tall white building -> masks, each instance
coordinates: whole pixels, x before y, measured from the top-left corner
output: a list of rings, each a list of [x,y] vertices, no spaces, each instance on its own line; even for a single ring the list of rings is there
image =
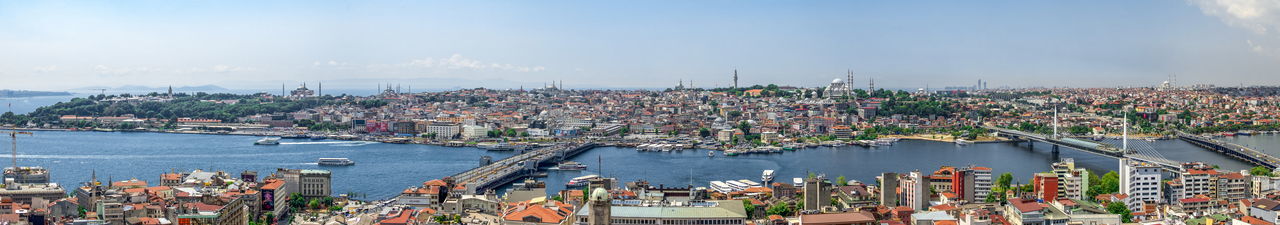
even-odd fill
[[[928,204],[930,193],[928,188],[930,180],[929,178],[918,171],[914,171],[900,178],[900,183],[899,187],[902,191],[900,201],[901,201],[901,205],[909,207],[915,210],[921,210],[925,209],[930,205]]]
[[[977,202],[984,201],[991,193],[991,188],[993,184],[992,169],[987,167],[975,167],[977,166],[971,168],[974,175],[974,195],[975,199],[971,201]]]
[[[1162,169],[1159,165],[1138,161],[1131,160],[1123,158],[1119,160],[1120,174],[1120,192],[1128,196],[1125,200],[1126,204],[1130,210],[1139,211],[1144,204],[1155,204],[1161,202],[1161,185]]]
[[[463,125],[461,134],[464,139],[471,139],[482,138],[487,137],[488,133],[491,129],[487,127],[474,125]]]

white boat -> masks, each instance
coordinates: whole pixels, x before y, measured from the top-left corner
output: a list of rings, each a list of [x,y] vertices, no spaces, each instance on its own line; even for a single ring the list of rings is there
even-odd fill
[[[506,143],[480,143],[482,144],[477,144],[477,147],[485,149],[491,151],[511,151],[516,150],[517,146]]]
[[[762,182],[766,184],[771,183],[774,178],[775,174],[774,176],[775,171],[773,170],[764,170],[762,174]]]
[[[587,168],[587,166],[583,164],[577,162],[571,161],[566,161],[558,164],[556,169],[561,170],[582,170]]]
[[[715,154],[714,151],[707,151],[707,156],[710,157],[714,157]]]
[[[721,181],[711,181],[710,184],[710,188],[718,192],[724,193],[728,193],[733,191],[731,187],[727,184]]]
[[[802,178],[796,177],[797,178],[793,178],[792,182],[794,187],[803,187],[804,185],[804,181]]]
[[[955,139],[955,143],[958,145],[969,145],[974,143],[974,142],[969,140],[963,139]]]
[[[323,166],[350,166],[355,164],[355,163],[347,158],[319,158],[317,162],[318,165]]]
[[[746,188],[758,187],[762,187],[762,185],[760,183],[746,179],[741,179],[743,180],[738,180],[738,182],[743,184],[747,187]]]
[[[599,175],[585,175],[587,176],[582,176],[573,178],[568,182],[566,183],[566,187],[582,187],[588,185],[590,180],[599,177]]]
[[[274,137],[266,137],[254,142],[255,145],[278,145],[280,144],[279,140],[282,138]]]

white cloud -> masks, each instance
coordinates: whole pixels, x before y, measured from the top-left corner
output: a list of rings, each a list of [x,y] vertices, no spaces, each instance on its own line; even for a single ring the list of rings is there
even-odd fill
[[[44,66],[34,67],[33,70],[38,73],[46,73],[53,72],[58,70],[58,67],[55,65],[52,65],[48,66]]]
[[[142,66],[144,67],[115,67],[103,65],[96,65],[93,69],[94,72],[100,75],[122,75],[145,74],[164,71],[162,70],[164,69]]]
[[[405,63],[397,64],[402,67],[417,68],[453,69],[488,70],[519,72],[537,72],[544,71],[546,68],[542,66],[525,66],[502,63],[484,62],[475,59],[467,58],[459,54],[454,54],[446,58],[434,58],[430,57],[422,59],[415,59]]]
[[[1280,1],[1268,0],[1189,0],[1194,4],[1198,6],[1204,14],[1217,17],[1227,24],[1233,26],[1244,28],[1258,34],[1268,34],[1272,31],[1276,30],[1280,30]]]
[[[1250,50],[1257,53],[1266,53],[1264,52],[1265,48],[1264,47],[1258,44],[1256,44],[1251,40],[1246,40],[1247,44],[1250,46]]]

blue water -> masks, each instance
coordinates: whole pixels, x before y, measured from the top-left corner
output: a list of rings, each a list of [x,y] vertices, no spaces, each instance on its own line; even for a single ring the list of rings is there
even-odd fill
[[[324,169],[332,171],[334,195],[352,192],[365,194],[371,199],[379,199],[393,196],[409,186],[421,185],[423,181],[444,177],[475,167],[483,155],[492,156],[495,160],[511,156],[513,152],[493,152],[474,149],[421,145],[395,144],[349,141],[317,141],[286,139],[278,146],[256,146],[252,144],[259,137],[243,136],[112,132],[37,132],[31,137],[20,137],[18,154],[20,166],[42,166],[51,170],[53,181],[68,186],[76,186],[88,180],[94,170],[101,181],[136,178],[158,185],[160,174],[171,170],[190,171],[195,169],[220,170],[238,175],[243,170],[258,171],[260,179],[280,168],[309,169]],[[324,157],[346,157],[356,162],[356,166],[342,167],[322,167],[315,164],[316,159]]]
[[[20,137],[18,157],[20,166],[42,166],[51,170],[53,181],[73,187],[88,180],[95,170],[100,180],[137,178],[156,184],[160,174],[171,170],[188,171],[195,169],[220,170],[236,174],[245,170],[258,171],[261,178],[278,168],[325,169],[333,171],[334,194],[353,192],[366,194],[369,199],[379,199],[393,196],[409,186],[420,185],[423,181],[445,177],[477,166],[481,156],[492,156],[496,160],[511,156],[514,152],[494,152],[477,149],[405,144],[393,144],[347,141],[318,141],[286,139],[279,146],[256,146],[251,144],[259,137],[243,136],[114,132],[79,132],[41,131],[30,137]],[[1074,158],[1078,165],[1098,172],[1117,169],[1116,160],[1063,148],[1055,158],[1048,145],[1041,143],[1030,149],[1026,144],[996,143],[959,146],[950,143],[904,140],[893,146],[870,149],[852,146],[835,148],[821,147],[780,154],[706,157],[706,150],[689,150],[674,153],[638,152],[629,148],[601,147],[586,152],[571,159],[589,165],[588,171],[549,171],[546,180],[550,192],[559,191],[571,177],[602,173],[624,182],[645,179],[652,184],[705,186],[712,180],[744,179],[759,180],[762,169],[777,170],[777,181],[789,181],[794,177],[804,177],[810,172],[834,178],[842,175],[851,180],[874,182],[874,177],[884,172],[932,171],[943,165],[961,166],[972,165],[991,167],[997,173],[1012,172],[1020,183],[1026,183],[1032,173],[1049,171],[1049,164],[1061,158]],[[1177,140],[1151,142],[1131,142],[1131,145],[1151,145],[1169,159],[1184,161],[1205,161],[1233,171],[1251,166]],[[347,157],[358,163],[349,167],[319,167],[313,161],[323,157]]]

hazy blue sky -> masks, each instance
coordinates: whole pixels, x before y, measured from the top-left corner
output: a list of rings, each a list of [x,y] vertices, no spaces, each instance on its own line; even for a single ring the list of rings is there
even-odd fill
[[[198,1],[0,1],[0,88],[53,90],[92,86],[147,85],[151,86],[218,85],[231,88],[270,88],[289,83],[326,81],[326,88],[373,88],[377,83],[394,81],[417,87],[529,87],[560,79],[571,87],[670,87],[682,79],[698,86],[729,85],[731,71],[737,67],[743,84],[775,83],[802,86],[824,85],[851,68],[860,87],[874,76],[878,87],[913,88],[970,85],[983,78],[992,86],[1076,86],[1101,87],[1154,85],[1176,73],[1181,84],[1210,83],[1221,85],[1280,84],[1280,1],[1227,0],[1149,1],[870,1],[470,1],[444,2],[392,1]]]

